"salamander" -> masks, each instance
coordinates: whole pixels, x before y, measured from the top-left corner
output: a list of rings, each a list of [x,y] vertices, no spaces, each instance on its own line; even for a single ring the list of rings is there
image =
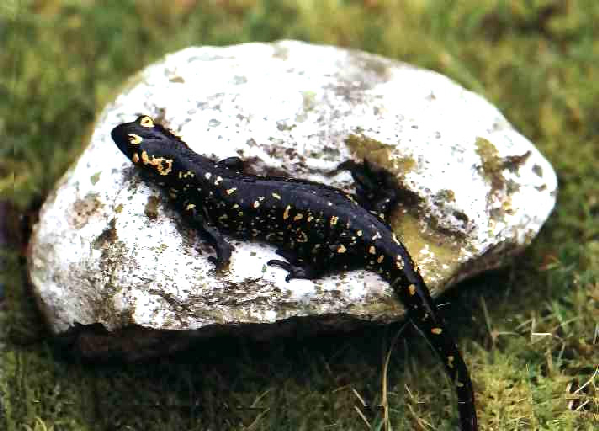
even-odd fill
[[[112,130],[112,138],[124,155],[166,189],[185,217],[214,248],[217,254],[209,258],[219,270],[225,268],[230,260],[232,248],[225,236],[264,241],[279,247],[276,253],[283,258],[269,261],[267,265],[280,267],[287,271],[286,281],[296,278],[314,279],[334,271],[344,271],[361,268],[379,273],[391,286],[406,308],[409,318],[425,337],[443,362],[448,375],[455,386],[462,431],[477,431],[477,419],[472,384],[466,365],[407,249],[395,235],[385,219],[399,197],[392,183],[391,174],[368,163],[344,162],[337,169],[349,171],[357,184],[354,196],[339,189],[315,182],[292,178],[250,175],[244,172],[244,161],[237,157],[216,161],[196,153],[177,135],[145,114],[132,122],[120,124]]]

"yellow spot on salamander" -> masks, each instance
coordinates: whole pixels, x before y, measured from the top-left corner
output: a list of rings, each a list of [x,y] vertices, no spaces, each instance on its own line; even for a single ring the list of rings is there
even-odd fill
[[[171,173],[173,160],[171,159],[166,159],[161,157],[159,158],[154,158],[149,161],[149,164],[154,165],[157,169],[158,173],[163,176],[169,175],[170,171]],[[163,161],[166,166],[166,168],[163,164]]]
[[[289,206],[288,204],[283,214],[283,219],[286,220],[288,219],[289,215],[289,211],[291,208],[290,204]]]
[[[237,189],[238,188],[234,187],[229,189],[228,190],[227,188],[226,193],[229,195],[233,194]],[[239,206],[236,203],[237,207]]]
[[[294,218],[293,220],[298,221],[296,220],[301,220],[303,218],[303,214],[302,213],[298,213]]]
[[[191,203],[187,205],[185,209],[187,210],[185,211],[189,211],[197,207],[196,206],[196,205],[192,203]]]
[[[132,157],[132,161],[135,163],[138,163],[139,161],[139,157],[138,153],[134,153]]]
[[[409,293],[412,297],[415,294],[416,290],[415,286],[413,285],[415,284],[410,284],[408,287]]]
[[[369,253],[375,255],[376,253],[376,247],[372,245],[371,245],[369,249]]]
[[[332,226],[336,225],[339,219],[337,216],[332,216],[330,220],[330,225]]]
[[[141,158],[144,164],[148,164],[149,162],[149,157],[146,151],[142,151]]]
[[[253,203],[253,207],[256,208],[258,208],[260,206],[260,202],[257,200]]]
[[[236,208],[234,209],[239,208],[239,204],[235,203],[233,206],[233,208]]]
[[[130,144],[133,145],[139,145],[143,140],[139,135],[135,134],[128,134],[128,139]]]
[[[453,368],[454,366],[453,362],[455,358],[453,358],[455,357],[450,355],[450,356],[447,357],[447,361],[448,365],[449,368]]]
[[[346,252],[346,248],[343,244],[341,245],[337,248],[337,252],[340,253],[344,253]]]
[[[361,237],[363,233],[362,230],[358,230],[356,233],[357,236]]]
[[[143,116],[140,121],[140,125],[143,127],[150,128],[154,127],[154,123],[152,119],[148,116]]]
[[[442,333],[442,329],[440,328],[433,328],[431,329],[431,333],[432,333],[436,335],[440,335]]]
[[[278,194],[273,192],[272,194],[271,192],[272,197],[277,198],[275,199],[281,200],[281,196]]]

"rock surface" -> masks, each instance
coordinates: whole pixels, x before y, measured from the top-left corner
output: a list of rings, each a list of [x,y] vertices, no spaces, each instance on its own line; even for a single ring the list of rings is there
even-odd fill
[[[332,275],[315,281],[295,280],[286,284],[284,271],[264,264],[275,256],[273,247],[266,244],[236,241],[229,272],[216,275],[208,259],[212,251],[168,204],[165,196],[155,185],[146,183],[110,139],[111,128],[144,112],[181,134],[194,151],[219,159],[239,154],[256,174],[280,174],[323,182],[352,191],[350,174],[326,175],[345,159],[368,159],[395,173],[405,196],[391,223],[408,248],[435,296],[459,280],[500,265],[531,242],[555,204],[557,181],[552,167],[526,138],[517,133],[494,106],[439,74],[366,53],[291,41],[277,43],[184,49],[145,69],[100,117],[89,146],[44,205],[31,242],[30,274],[39,303],[54,333],[63,335],[88,356],[121,356],[130,359],[179,349],[196,337],[235,332],[263,338],[300,327],[344,329],[365,321],[383,323],[398,319],[404,311],[387,285],[377,275],[363,271]]]

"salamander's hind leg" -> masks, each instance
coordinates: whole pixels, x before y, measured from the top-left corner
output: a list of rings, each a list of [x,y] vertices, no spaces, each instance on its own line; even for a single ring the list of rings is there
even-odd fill
[[[222,167],[238,172],[243,172],[244,170],[244,162],[241,158],[234,156],[218,161],[217,164],[221,167]]]
[[[209,242],[214,248],[216,252],[216,257],[212,256],[208,256],[208,260],[214,264],[217,270],[220,270],[226,267],[229,263],[233,247],[218,230],[214,225],[204,218],[195,205],[184,201],[183,206],[186,216],[191,220],[201,237]]]
[[[298,257],[294,252],[282,249],[278,249],[277,254],[285,258],[287,260],[269,260],[266,265],[279,267],[287,271],[286,281],[288,282],[292,279],[295,278],[314,279],[320,277],[324,272],[323,270],[313,265],[306,262]]]
[[[349,171],[356,183],[356,196],[359,204],[384,220],[398,201],[399,193],[394,176],[389,172],[381,168],[376,167],[366,160],[362,163],[357,163],[352,160],[347,160],[338,166],[335,172],[345,170]]]

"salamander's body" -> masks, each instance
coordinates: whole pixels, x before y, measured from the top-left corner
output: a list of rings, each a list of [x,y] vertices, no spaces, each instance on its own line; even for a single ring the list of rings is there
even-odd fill
[[[383,218],[398,197],[387,181],[388,173],[374,170],[368,165],[360,165],[350,162],[341,166],[350,170],[357,182],[358,194],[354,196],[319,183],[288,178],[255,176],[243,173],[243,162],[235,157],[216,162],[194,152],[175,134],[143,115],[134,122],[121,124],[112,131],[112,138],[125,155],[137,165],[153,173],[159,183],[163,184],[187,217],[216,249],[217,257],[212,259],[218,268],[227,265],[232,249],[222,234],[248,239],[262,240],[279,246],[278,254],[286,259],[268,262],[288,270],[288,278],[316,278],[328,272],[361,268],[377,272],[388,281],[404,304],[412,321],[422,332],[444,362],[448,374],[456,386],[463,430],[477,430],[472,386],[465,363],[438,313],[423,280],[404,246],[395,236]]]

